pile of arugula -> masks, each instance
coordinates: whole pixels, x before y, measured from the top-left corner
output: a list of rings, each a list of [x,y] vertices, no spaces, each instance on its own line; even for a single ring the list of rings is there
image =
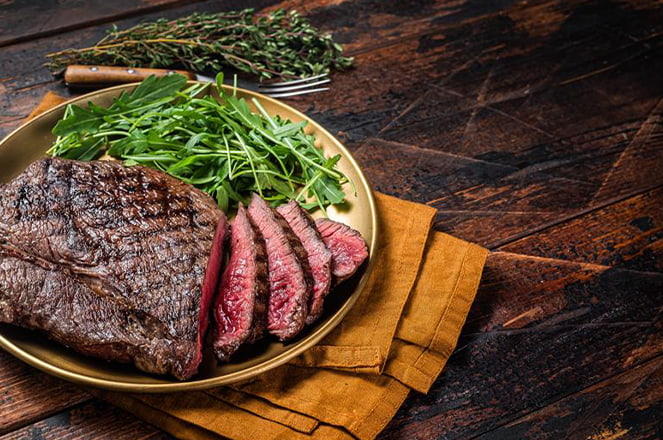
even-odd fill
[[[308,209],[342,203],[345,196],[342,185],[349,180],[336,167],[341,155],[328,158],[314,144],[314,137],[304,132],[305,122],[294,123],[267,113],[257,100],[252,101],[258,112],[252,112],[245,99],[224,92],[221,86],[223,78],[220,74],[215,85],[221,100],[203,93],[209,84],[196,84],[186,87],[186,78],[180,75],[169,75],[161,78],[149,77],[130,93],[124,92],[107,109],[89,102],[86,108],[74,105],[67,106],[64,116],[52,130],[57,138],[47,154],[78,160],[94,160],[105,154],[123,160],[127,166],[142,165],[158,169],[195,186],[215,197],[220,207],[225,210],[241,201],[246,202],[253,191],[275,205],[295,199]]]

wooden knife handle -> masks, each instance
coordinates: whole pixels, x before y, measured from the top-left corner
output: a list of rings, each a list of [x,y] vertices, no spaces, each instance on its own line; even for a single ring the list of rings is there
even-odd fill
[[[71,65],[66,68],[64,75],[65,84],[69,85],[80,86],[98,84],[121,84],[141,81],[151,75],[162,76],[174,73],[181,74],[192,80],[196,79],[195,74],[188,71],[164,69],[141,68],[106,66],[76,65]]]

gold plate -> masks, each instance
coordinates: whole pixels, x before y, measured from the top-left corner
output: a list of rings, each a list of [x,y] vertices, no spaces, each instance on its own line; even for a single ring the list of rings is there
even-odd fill
[[[368,243],[370,251],[369,261],[362,273],[338,287],[327,297],[324,315],[316,325],[306,328],[297,339],[285,345],[270,338],[241,349],[231,363],[218,365],[208,349],[196,377],[182,382],[142,372],[130,365],[108,362],[81,355],[66,347],[50,340],[40,332],[31,331],[0,323],[0,346],[22,360],[48,373],[76,383],[115,390],[138,392],[167,392],[204,389],[248,379],[283,364],[313,346],[338,325],[356,301],[365,286],[372,265],[377,237],[377,220],[375,203],[368,183],[356,162],[344,146],[321,126],[300,112],[281,102],[250,91],[238,89],[237,94],[248,99],[256,98],[270,114],[277,114],[296,122],[304,120],[308,122],[306,131],[315,135],[319,145],[327,155],[342,154],[338,166],[356,185],[356,195],[348,184],[345,189],[348,201],[346,206],[329,208],[329,217],[347,224],[361,233]],[[83,105],[89,101],[107,107],[122,91],[134,89],[136,83],[108,88],[79,97],[57,106],[21,126],[0,142],[0,182],[7,182],[24,170],[30,163],[43,156],[54,140],[51,130],[63,114],[66,104],[71,103]]]

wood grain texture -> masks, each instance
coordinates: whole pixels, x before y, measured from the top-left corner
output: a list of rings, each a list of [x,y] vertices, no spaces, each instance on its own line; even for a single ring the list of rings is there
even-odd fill
[[[72,406],[90,399],[89,395],[75,386],[40,372],[30,367],[3,351],[0,352],[0,435],[6,433]]]
[[[608,377],[619,374],[659,356],[663,350],[663,323],[661,316],[663,274],[613,269],[609,267],[496,252],[489,256],[481,287],[456,350],[441,377],[427,396],[415,395],[408,400],[383,434],[386,439],[465,439],[494,430],[530,413],[581,391]],[[563,425],[548,427],[550,435],[560,438]]]
[[[623,373],[609,378],[506,425],[479,437],[482,440],[511,438],[528,439],[557,439],[564,435],[568,438],[596,440],[613,439],[658,439],[663,435],[663,427],[659,416],[663,413],[663,357],[660,356]],[[557,430],[547,429],[548,426],[558,427]]]
[[[306,108],[313,116],[341,132],[343,139],[359,156],[376,188],[406,198],[429,203],[440,211],[435,228],[493,247],[523,233],[602,205],[660,184],[663,159],[657,120],[662,82],[651,79],[650,69],[659,61],[648,52],[632,57],[639,51],[661,52],[661,40],[658,36],[660,11],[651,11],[651,4],[632,12],[627,4],[599,8],[588,4],[569,6],[544,1],[530,6],[509,2],[501,14],[466,3],[453,7],[455,14],[438,17],[437,25],[376,44],[374,49],[357,48],[357,69],[334,79],[339,92]],[[364,11],[371,2],[361,2],[351,10],[361,17],[372,17]],[[620,157],[633,155],[650,166],[641,169]],[[343,5],[311,10],[325,18]],[[548,18],[532,19],[541,9],[556,11]],[[354,37],[370,39],[354,25]],[[641,34],[645,22],[653,36]],[[376,33],[387,27],[381,17]],[[424,19],[408,14],[406,22]],[[342,25],[335,35],[344,36]],[[404,172],[394,175],[394,166]]]
[[[489,152],[505,142],[512,142],[526,135],[529,139],[519,140],[522,147],[565,134],[554,129],[557,123],[568,133],[586,131],[587,119],[603,126],[610,118],[628,113],[620,99],[642,105],[641,116],[652,108],[654,81],[627,84],[627,75],[634,74],[648,75],[639,58],[627,59],[645,43],[653,51],[660,50],[660,38],[638,42],[626,36],[639,32],[644,24],[653,26],[652,33],[660,29],[660,12],[643,10],[635,14],[629,13],[628,5],[606,7],[571,3],[564,7],[555,2],[501,2],[498,12],[487,5],[468,2],[448,6],[445,13],[429,18],[430,9],[419,6],[420,12],[405,16],[383,13],[388,7],[378,8],[371,2],[353,3],[352,12],[357,11],[357,20],[344,17],[351,30],[344,34],[342,24],[336,21],[335,35],[340,39],[370,40],[376,33],[379,39],[373,47],[357,47],[357,68],[354,74],[344,75],[338,80],[354,85],[358,92],[337,94],[317,106],[326,112],[352,111],[356,118],[365,114],[365,123],[351,130],[356,138],[382,130],[382,136],[418,146],[444,147],[447,151],[475,155]],[[365,33],[360,30],[373,21],[374,13],[398,22],[413,23],[422,15],[428,17],[427,23],[411,33],[400,34],[400,27],[388,26],[381,21]],[[583,83],[602,74],[602,78],[623,77],[625,89],[592,90]],[[551,8],[564,8],[574,10],[552,15],[541,23],[526,23],[542,9],[535,3],[545,3]],[[598,72],[611,57],[620,62],[624,63],[619,73],[608,70]],[[480,109],[493,116],[501,124],[484,124]],[[640,89],[640,95],[647,95],[647,103],[639,103],[632,95]],[[322,17],[327,10],[342,10],[343,3],[318,11]],[[617,33],[605,27],[617,24],[625,31]],[[393,33],[390,40],[381,33],[384,27]],[[471,115],[479,119],[466,126]],[[534,36],[523,29],[537,29]],[[575,120],[578,113],[584,114],[583,118]],[[606,91],[616,99],[607,99]],[[599,111],[604,106],[612,111]]]
[[[105,23],[122,18],[174,7],[180,5],[193,2],[198,0],[116,0],[112,1],[96,0],[66,0],[62,1],[42,0],[8,0],[0,3],[0,47],[5,46],[19,42],[48,36],[96,23]]]
[[[535,235],[524,238],[504,246],[500,250],[516,253],[545,257],[549,257],[644,271],[663,272],[663,188],[660,188],[632,197],[547,229]]]
[[[91,439],[127,440],[165,440],[172,439],[172,437],[137,419],[133,416],[123,411],[98,400],[94,400],[53,416],[44,419],[36,423],[22,428],[0,437],[0,440],[68,440]]]
[[[546,438],[661,438],[659,415],[662,409],[663,297],[662,214],[663,188],[663,77],[655,73],[663,69],[663,8],[658,1],[480,1],[272,0],[198,2],[149,13],[139,10],[149,2],[139,2],[121,12],[121,2],[86,12],[88,18],[68,17],[54,4],[43,2],[69,32],[42,34],[27,30],[21,42],[0,47],[0,137],[16,127],[48,89],[66,96],[70,92],[42,66],[44,53],[92,44],[104,34],[108,16],[122,29],[145,19],[240,8],[298,8],[342,43],[356,59],[355,69],[332,75],[332,91],[287,101],[336,133],[353,152],[377,190],[434,206],[438,211],[434,228],[497,250],[489,258],[482,285],[454,356],[428,396],[412,395],[382,435],[383,439]],[[93,400],[70,386],[44,376],[5,355],[0,357],[1,423],[12,423],[12,438],[153,438],[162,438],[148,425]],[[9,5],[21,19],[18,0]]]

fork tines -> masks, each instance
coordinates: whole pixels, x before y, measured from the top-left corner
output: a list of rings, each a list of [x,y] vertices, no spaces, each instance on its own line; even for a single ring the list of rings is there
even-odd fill
[[[259,85],[259,91],[264,94],[271,97],[280,98],[294,96],[330,90],[328,87],[315,87],[330,82],[327,74],[323,73],[315,76],[294,80]]]

